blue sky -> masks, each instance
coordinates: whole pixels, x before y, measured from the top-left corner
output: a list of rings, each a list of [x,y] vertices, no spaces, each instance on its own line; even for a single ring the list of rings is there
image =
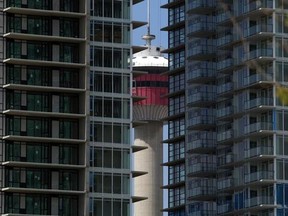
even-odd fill
[[[162,48],[167,48],[168,46],[167,32],[161,31],[159,30],[167,25],[167,9],[161,9],[160,6],[166,4],[168,0],[150,0],[150,32],[156,36],[156,39],[152,41],[152,45],[159,46],[164,47]],[[140,21],[147,21],[147,0],[137,4],[133,7],[133,20]],[[147,33],[147,27],[145,26],[134,30],[133,33],[133,45],[144,45],[145,41],[140,38]],[[164,191],[163,197],[164,201],[164,208],[167,207],[168,200],[168,196],[167,191]],[[167,154],[168,144],[164,144],[164,161],[168,161]],[[164,181],[164,185],[167,184],[167,180],[168,174],[166,166],[164,169],[164,175],[163,177]],[[167,139],[167,126],[165,126],[164,129],[163,139]],[[162,215],[165,216],[169,214],[165,213]]]

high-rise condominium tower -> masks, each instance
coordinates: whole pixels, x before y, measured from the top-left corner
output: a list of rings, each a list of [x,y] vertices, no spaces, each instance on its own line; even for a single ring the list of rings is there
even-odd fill
[[[162,6],[168,9],[169,23],[163,30],[169,31],[169,47],[166,51],[169,55],[169,126],[169,162],[168,185],[169,201],[167,210],[170,216],[199,215],[280,216],[288,214],[288,143],[287,108],[277,96],[277,87],[288,85],[288,56],[287,52],[288,44],[288,32],[287,17],[288,5],[286,0],[185,0],[173,0]]]
[[[131,21],[130,11],[133,4],[142,0],[105,1],[99,0],[0,0],[1,16],[0,22],[1,42],[0,56],[1,60],[0,76],[1,90],[0,94],[1,124],[1,173],[0,182],[1,186],[0,209],[2,215],[58,215],[81,216],[85,215],[102,216],[130,216],[130,133],[131,121],[130,107],[131,103],[130,90],[130,67],[127,62],[134,50],[130,44],[130,36],[132,29],[140,26],[145,23]]]

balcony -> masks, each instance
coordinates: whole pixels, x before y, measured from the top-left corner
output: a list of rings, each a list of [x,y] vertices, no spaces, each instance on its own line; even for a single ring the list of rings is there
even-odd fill
[[[256,98],[251,100],[245,101],[244,102],[244,108],[247,110],[254,108],[265,106],[273,106],[273,98],[269,98],[259,97],[261,98]]]
[[[188,37],[206,37],[215,33],[215,23],[211,21],[209,22],[207,18],[211,18],[212,21],[213,21],[213,18],[209,17],[208,16],[205,20],[205,15],[204,18],[199,20],[197,23],[195,23],[189,24],[188,29]],[[199,17],[194,17],[197,18]]]
[[[213,80],[214,79],[215,79],[216,74],[215,65],[217,65],[211,62],[199,62],[201,63],[192,64],[188,64],[187,79],[187,81],[193,83],[193,82],[198,83],[205,83]]]
[[[206,129],[212,128],[216,126],[215,124],[216,124],[215,116],[205,115],[201,114],[203,115],[193,117],[193,118],[188,119],[187,124],[188,129],[194,130],[201,129],[205,128]]]
[[[202,45],[189,45],[191,46],[188,46],[192,48],[188,49],[188,59],[191,60],[207,60],[212,58],[215,57],[215,46],[213,45],[209,45],[206,44]]]
[[[189,164],[187,168],[187,172],[188,176],[195,176],[200,177],[209,176],[213,175],[212,176],[216,174],[217,167],[217,163],[215,162],[195,162],[197,163]]]
[[[252,85],[260,82],[272,82],[272,78],[271,75],[267,74],[259,74],[261,73],[252,75],[249,76],[244,78],[244,80],[243,85],[246,86]]]
[[[233,212],[234,208],[233,203],[232,201],[226,201],[223,203],[221,203],[217,205],[217,214],[223,214],[229,212]]]
[[[215,11],[216,2],[213,0],[191,0],[193,1],[189,1],[188,8],[188,13],[199,14],[206,14],[212,12],[214,9]]]
[[[245,174],[244,177],[245,184],[256,182],[258,185],[260,180],[260,182],[268,181],[273,182],[274,180],[274,172],[272,171],[262,170],[264,171],[252,172],[254,173]]]
[[[229,10],[222,10],[224,11],[220,11],[217,15],[217,23],[220,24],[227,25],[228,23],[232,25],[232,18],[234,15],[233,16],[233,11]]]
[[[218,85],[217,87],[217,94],[219,94],[232,93],[233,89],[233,82],[227,82],[229,83],[225,83],[221,85]]]
[[[188,141],[186,146],[187,150],[187,152],[196,153],[205,153],[213,151],[215,151],[216,145],[216,133],[214,132],[210,132],[203,131],[196,133],[192,133],[188,135]]]
[[[192,212],[187,213],[186,215],[189,216],[201,216],[199,215],[204,216],[216,216],[217,214],[216,210],[206,210],[202,209],[204,210],[199,210]]]
[[[217,118],[222,118],[227,117],[233,115],[234,111],[234,110],[233,106],[228,106],[226,107],[225,107],[217,109],[216,114]]]
[[[274,155],[274,149],[271,145],[271,147],[260,146],[258,147],[247,149],[245,151],[245,157],[246,159],[258,157],[268,156],[273,157]]]
[[[231,73],[233,68],[235,65],[235,60],[233,58],[229,57],[223,60],[219,60],[217,64],[217,70],[222,72],[229,71],[231,70]]]
[[[230,177],[221,178],[217,180],[217,189],[220,190],[226,190],[230,189],[234,187],[234,179],[231,175]]]
[[[224,142],[229,140],[233,138],[233,131],[234,130],[230,129],[229,130],[221,132],[218,132],[217,135],[217,142]]]
[[[187,191],[187,196],[189,200],[209,200],[209,199],[213,200],[216,196],[217,189],[216,186],[200,186],[195,188],[189,189]]]
[[[265,11],[268,10],[269,11],[273,10],[273,0],[263,0],[259,1],[253,1],[250,3],[244,6],[244,13],[250,13],[255,11],[260,10],[266,9]],[[266,16],[268,15],[266,14],[265,14]]]
[[[216,102],[216,96],[215,92],[204,91],[202,92],[198,92],[191,95],[188,95],[187,100],[188,107],[189,106],[194,106],[198,107],[202,106],[206,106],[210,104],[212,104]]]
[[[257,206],[261,206],[261,208],[266,207],[272,207],[270,208],[274,207],[274,202],[275,198],[272,196],[256,196],[258,197],[254,197],[249,199],[244,200],[245,209],[246,208],[255,207]]]
[[[232,153],[233,152],[229,152],[229,153],[223,155],[219,155],[217,161],[218,159],[218,166],[226,166],[224,167],[231,165],[229,166],[234,165],[232,164],[236,161],[237,155]]]
[[[273,128],[272,121],[270,122],[259,122],[251,124],[248,125],[244,127],[244,134],[247,134],[255,132],[264,131],[271,131],[272,133]]]
[[[223,36],[218,38],[217,41],[217,45],[218,47],[223,46],[225,46],[233,42],[234,41],[234,37],[233,37],[232,33],[228,34],[227,34]]]
[[[273,50],[272,48],[268,48],[266,49],[257,49],[249,51],[244,55],[244,59],[242,60],[247,61],[258,59],[261,60],[273,60]]]
[[[261,25],[256,25],[252,26],[247,29],[244,29],[243,37],[245,37],[245,38],[257,35],[262,38],[264,37],[262,36],[271,36],[273,32],[273,25],[263,25],[259,24]],[[267,34],[262,34],[265,33]]]

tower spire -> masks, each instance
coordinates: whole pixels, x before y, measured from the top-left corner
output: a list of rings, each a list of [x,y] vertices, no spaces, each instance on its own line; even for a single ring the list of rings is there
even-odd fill
[[[150,0],[147,0],[147,34],[143,36],[142,35],[142,39],[146,41],[146,45],[149,49],[151,46],[151,41],[155,39],[155,35],[151,35],[150,30]]]

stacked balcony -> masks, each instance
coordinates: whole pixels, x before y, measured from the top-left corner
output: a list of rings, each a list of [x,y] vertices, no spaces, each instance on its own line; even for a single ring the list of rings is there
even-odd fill
[[[186,71],[187,75],[187,82],[190,83],[206,83],[206,82],[215,80],[216,74],[215,68],[216,66],[215,62],[203,61],[199,61],[199,62],[188,64],[188,71]]]
[[[68,215],[75,216],[83,214],[85,206],[86,180],[85,181],[86,153],[87,109],[86,105],[87,75],[87,47],[86,2],[75,0],[67,1],[61,0],[57,3],[50,0],[41,1],[23,0],[8,0],[3,10],[5,18],[5,30],[3,35],[4,45],[3,68],[4,80],[2,84],[6,96],[4,105],[1,110],[5,118],[3,132],[2,152],[5,152],[1,158],[3,177],[1,188],[6,208],[2,210],[1,214],[34,215]]]
[[[208,201],[200,202],[196,202],[192,200],[188,205],[187,215],[190,216],[196,216],[200,215],[205,216],[215,216],[216,214],[216,204],[214,202]]]
[[[216,183],[216,179],[206,178],[202,178],[200,179],[194,179],[188,182],[188,188],[187,195],[189,200],[207,200],[212,199],[212,201],[215,197],[216,192],[217,188]],[[191,184],[191,188],[190,186]]]
[[[198,107],[210,105],[216,102],[216,93],[215,95],[216,90],[216,86],[212,85],[200,85],[202,86],[193,87],[188,89],[187,99],[187,103],[189,107],[190,106]]]
[[[200,155],[194,155],[194,157],[189,157],[188,162],[189,160],[189,164],[187,172],[188,176],[193,177],[193,176],[198,177],[211,177],[215,176],[217,167],[216,156],[214,155],[202,154]]]
[[[208,151],[214,152],[216,148],[216,132],[204,131],[196,131],[198,132],[193,132],[188,134],[187,151],[190,153],[201,153],[210,152]]]

